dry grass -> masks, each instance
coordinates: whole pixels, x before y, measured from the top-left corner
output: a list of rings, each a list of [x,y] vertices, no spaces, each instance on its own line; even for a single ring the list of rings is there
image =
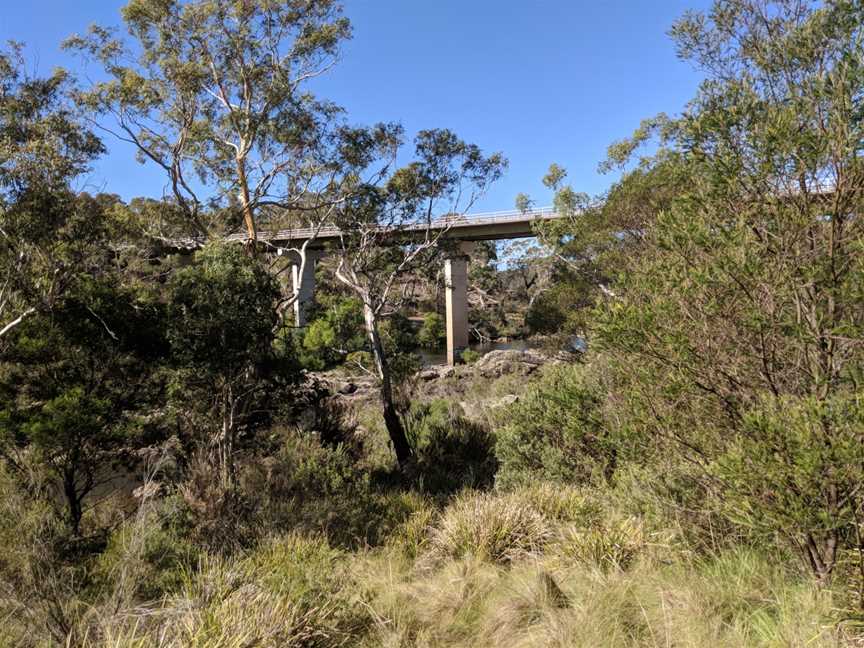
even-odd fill
[[[373,638],[365,645],[443,648],[495,646],[503,648],[554,647],[693,647],[809,647],[823,648],[855,645],[851,636],[844,635],[832,620],[831,594],[816,592],[807,581],[797,581],[762,557],[744,552],[721,557],[704,565],[661,565],[638,562],[630,571],[603,571],[542,559],[520,560],[506,567],[475,560],[447,561],[431,572],[399,572],[396,564],[387,569],[379,562],[373,574],[389,573],[386,579],[375,580],[379,595],[371,604],[379,621]]]
[[[467,493],[459,496],[443,513],[430,538],[429,558],[436,559],[473,557],[498,563],[505,563],[538,554],[554,534],[546,518],[525,499],[516,495],[495,495],[487,493]]]
[[[771,557],[741,549],[698,558],[684,546],[667,542],[660,552],[655,547],[656,532],[643,520],[599,504],[591,494],[539,485],[511,494],[465,492],[440,511],[421,498],[411,506],[415,511],[394,534],[391,544],[375,549],[349,551],[332,547],[323,537],[292,533],[271,539],[253,551],[231,558],[206,556],[183,576],[181,586],[159,601],[133,601],[125,580],[120,577],[117,595],[86,613],[86,630],[66,645],[93,648],[389,647],[462,648],[491,645],[500,648],[568,647],[697,648],[782,647],[823,648],[858,645],[855,637],[839,630],[832,592],[815,590],[811,581]],[[15,646],[59,645],[14,633],[0,627],[0,642]],[[123,556],[134,558],[139,543],[131,542]]]

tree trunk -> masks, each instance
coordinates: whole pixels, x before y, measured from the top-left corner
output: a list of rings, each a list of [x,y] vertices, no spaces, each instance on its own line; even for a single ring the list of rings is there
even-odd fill
[[[391,379],[389,367],[377,327],[377,318],[372,308],[364,303],[364,317],[367,334],[369,339],[380,383],[380,394],[383,410],[383,415],[386,427],[395,451],[400,468],[404,469],[410,461],[413,453],[400,418],[394,404]]]
[[[248,186],[244,159],[238,158],[236,162],[238,181],[240,188],[240,197],[243,213],[244,222],[246,226],[248,241],[249,245],[253,248],[257,239],[257,232],[250,202],[250,195]]]
[[[66,470],[64,476],[64,494],[66,498],[69,517],[69,524],[72,531],[76,537],[80,535],[80,525],[83,515],[81,499],[75,486],[75,476],[73,470]]]
[[[811,567],[819,585],[824,587],[829,585],[833,571],[835,566],[838,542],[836,533],[830,532],[827,537],[820,542],[811,534],[807,534],[805,544],[805,548]]]
[[[219,454],[221,486],[224,492],[232,491],[234,484],[234,444],[235,428],[234,413],[235,405],[233,397],[233,392],[230,383],[223,387],[222,404],[222,430],[217,447]]]

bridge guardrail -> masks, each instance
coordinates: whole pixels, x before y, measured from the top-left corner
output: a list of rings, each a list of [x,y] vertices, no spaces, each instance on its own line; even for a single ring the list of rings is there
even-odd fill
[[[511,210],[470,214],[446,216],[431,220],[431,229],[455,228],[550,219],[556,217],[557,213],[553,207],[544,207],[523,212],[519,210]],[[340,229],[333,227],[323,227],[317,230],[310,228],[283,229],[272,231],[262,231],[258,233],[259,240],[264,241],[294,240],[298,241],[310,238],[314,236],[319,239],[334,238],[340,235]],[[191,248],[198,247],[202,242],[191,240],[176,241],[178,247]],[[247,235],[243,233],[237,233],[226,236],[226,240],[239,242],[247,240]],[[404,229],[409,230],[424,230],[427,226],[424,222],[411,225],[407,225]]]

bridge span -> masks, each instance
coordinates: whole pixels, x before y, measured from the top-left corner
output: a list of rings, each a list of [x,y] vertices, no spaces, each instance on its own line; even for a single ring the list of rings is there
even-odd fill
[[[454,215],[435,219],[428,225],[424,223],[410,224],[398,227],[398,232],[410,241],[412,234],[424,234],[427,230],[436,233],[443,232],[443,238],[461,241],[479,241],[523,238],[535,236],[531,225],[537,221],[553,220],[560,218],[553,208],[544,208],[525,212],[515,210],[474,214]],[[284,229],[270,232],[262,231],[257,235],[260,241],[278,245],[297,245],[314,236],[314,240],[309,247],[317,249],[324,248],[340,239],[341,231],[334,227],[324,227],[317,230],[310,228]],[[245,241],[247,237],[244,233],[230,236],[229,240]]]
[[[428,230],[453,243],[445,259],[447,358],[451,365],[459,362],[463,351],[469,347],[469,331],[467,294],[468,276],[468,262],[477,241],[515,239],[536,236],[532,225],[539,221],[556,220],[560,217],[552,207],[525,211],[508,211],[448,216],[433,220],[431,224],[421,223],[394,228],[400,239],[410,243],[412,236],[424,236]],[[294,261],[292,274],[294,294],[298,296],[294,306],[296,327],[306,326],[309,307],[314,302],[316,262],[327,255],[329,250],[340,243],[342,232],[336,227],[324,227],[316,230],[309,228],[298,228],[259,232],[257,240],[278,248],[295,248],[308,241],[305,265]],[[203,241],[188,239],[174,242],[177,249],[196,249]],[[235,234],[228,237],[230,241],[243,242],[249,240],[245,234]]]
[[[429,227],[424,223],[400,228],[400,235],[404,233],[406,240],[410,240],[412,233],[424,234],[430,229],[456,244],[445,258],[447,357],[450,365],[459,363],[462,352],[469,347],[469,330],[467,293],[468,279],[468,262],[477,241],[515,239],[536,236],[532,225],[538,221],[554,220],[561,217],[551,207],[527,212],[513,211],[446,217],[433,221]],[[307,259],[301,275],[299,262],[293,266],[293,289],[298,297],[294,305],[296,327],[306,326],[308,308],[314,300],[316,261],[327,254],[327,248],[338,242],[341,232],[335,228],[322,228],[307,248]],[[295,229],[259,234],[259,240],[277,246],[297,246],[314,235],[312,230]],[[237,240],[245,240],[241,235]]]

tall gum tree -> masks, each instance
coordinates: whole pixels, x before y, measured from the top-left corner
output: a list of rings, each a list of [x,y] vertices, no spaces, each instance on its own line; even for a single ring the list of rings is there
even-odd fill
[[[60,69],[47,78],[32,78],[25,73],[22,44],[13,44],[7,51],[0,51],[0,340],[35,314],[49,312],[61,297],[87,254],[81,250],[102,226],[99,218],[75,218],[79,208],[71,184],[103,150],[102,144],[94,134],[83,125],[79,115],[68,99],[69,77]]]
[[[107,77],[80,94],[81,103],[93,110],[95,124],[136,147],[139,161],[157,165],[167,175],[166,197],[183,214],[184,227],[178,231],[162,219],[150,223],[151,235],[173,241],[179,236],[220,237],[242,230],[252,250],[259,246],[261,228],[302,228],[307,234],[301,243],[273,259],[275,265],[289,261],[305,266],[308,247],[354,181],[354,173],[342,155],[342,109],[313,95],[308,84],[329,70],[337,61],[341,43],[352,33],[335,0],[249,0],[226,2],[222,0],[131,0],[121,12],[130,38],[120,38],[114,30],[93,25],[87,35],[70,37],[64,45],[101,65]],[[283,312],[298,297],[289,293],[280,307]],[[278,253],[264,238],[263,247]]]
[[[501,177],[507,162],[499,153],[485,156],[477,146],[465,143],[447,129],[420,131],[415,140],[414,161],[384,176],[379,168],[375,175],[380,181],[376,183],[368,182],[358,186],[354,197],[337,212],[335,223],[342,234],[334,252],[339,257],[335,276],[355,293],[362,303],[365,327],[379,382],[383,416],[399,465],[404,468],[411,458],[412,451],[394,401],[393,375],[379,330],[380,319],[392,309],[399,284],[421,265],[434,263],[446,250],[448,226],[440,227],[440,218],[459,215],[470,209],[491,183]],[[378,140],[389,144],[393,161],[402,143],[401,129],[391,128],[379,132]],[[371,150],[369,131],[357,131],[353,138],[360,150]]]

